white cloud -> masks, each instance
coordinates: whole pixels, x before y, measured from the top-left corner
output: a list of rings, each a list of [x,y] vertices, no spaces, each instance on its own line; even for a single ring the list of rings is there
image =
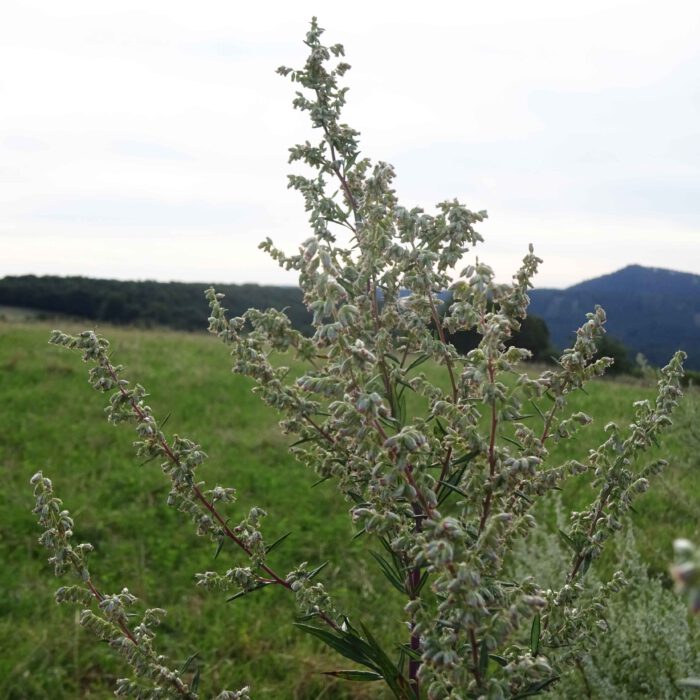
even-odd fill
[[[700,8],[695,2],[530,2],[402,4],[369,2],[340,3],[122,2],[117,5],[66,0],[60,3],[5,0],[0,15],[0,219],[12,225],[0,225],[0,274],[43,273],[215,281],[294,281],[257,250],[257,241],[269,235],[289,250],[306,235],[303,206],[286,188],[286,148],[310,135],[303,116],[291,110],[292,87],[273,73],[277,64],[299,64],[304,58],[303,36],[309,16],[318,12],[331,40],[345,43],[351,64],[348,120],[360,129],[365,153],[397,164],[399,193],[413,206],[456,196],[493,216],[482,228],[489,241],[483,253],[505,279],[529,240],[546,260],[540,284],[564,285],[636,262],[700,272],[700,184],[699,82],[700,64],[696,37]]]

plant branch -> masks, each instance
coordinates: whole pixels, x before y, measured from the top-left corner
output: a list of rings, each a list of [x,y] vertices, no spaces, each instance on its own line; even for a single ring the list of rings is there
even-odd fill
[[[452,388],[453,400],[455,404],[458,402],[459,394],[456,382],[452,360],[448,350],[446,336],[433,299],[431,294],[428,295],[431,311],[431,315],[434,322],[441,342],[445,348],[445,360]]]
[[[484,499],[482,506],[482,512],[479,525],[479,535],[483,532],[491,509],[493,490],[493,478],[495,474],[496,459],[495,452],[495,443],[498,425],[498,419],[495,395],[491,405],[491,418],[489,444],[488,452],[489,478],[489,489]],[[489,382],[493,386],[495,379],[495,373],[492,360],[489,360],[488,369]]]
[[[206,498],[196,484],[190,483],[193,493],[202,506],[212,515],[219,524],[225,536],[235,543],[249,557],[252,553],[249,547],[231,530],[226,521],[211,502]],[[118,387],[120,392],[128,400],[134,414],[142,421],[146,418],[146,415],[135,400],[129,397],[119,380],[115,369],[107,358],[103,356],[103,364]],[[157,439],[169,461],[176,466],[181,466],[180,460],[162,434]],[[279,575],[267,564],[261,563],[260,568],[264,571],[278,584],[291,591],[293,586],[283,577]],[[337,629],[337,625],[327,614],[320,612],[319,617],[333,629]]]
[[[481,688],[483,682],[480,671],[479,664],[479,648],[474,629],[470,627],[469,631],[469,635],[473,668],[473,674],[478,688]]]
[[[608,486],[601,494],[588,531],[588,537],[591,538],[594,534],[610,493],[610,489]],[[576,557],[573,563],[572,569],[567,577],[567,583],[571,583],[574,579],[586,557],[587,554],[579,553]]]

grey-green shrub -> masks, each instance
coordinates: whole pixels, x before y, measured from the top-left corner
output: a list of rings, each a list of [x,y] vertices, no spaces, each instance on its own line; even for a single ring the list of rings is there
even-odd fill
[[[649,698],[664,700],[691,696],[679,681],[700,671],[700,620],[688,616],[686,604],[672,591],[667,580],[650,575],[638,552],[633,534],[629,531],[614,543],[614,560],[625,576],[626,585],[620,593],[609,600],[599,628],[594,629],[585,652],[564,673],[548,694],[553,698],[564,700],[575,698],[638,700]],[[556,585],[561,559],[566,557],[565,546],[557,532],[540,526],[527,541],[521,542],[513,552],[512,568],[516,578],[534,570],[538,571],[542,585]],[[589,572],[582,597],[584,602],[595,594],[601,582],[595,572]]]
[[[266,512],[258,507],[236,514],[234,489],[218,485],[207,489],[199,474],[207,455],[195,440],[168,434],[147,403],[146,389],[125,379],[123,367],[112,364],[108,342],[90,330],[74,337],[55,330],[50,342],[80,351],[91,367],[90,384],[108,395],[107,420],[135,426],[137,457],[158,463],[171,484],[167,503],[190,517],[202,537],[235,544],[239,556],[216,570],[196,574],[198,586],[242,598],[271,586],[287,590],[298,602],[297,628],[321,640],[347,660],[330,674],[352,681],[382,681],[394,697],[408,699],[522,698],[546,691],[583,658],[602,620],[607,602],[625,583],[619,572],[586,597],[583,581],[608,539],[622,527],[625,514],[666,462],[637,463],[667,425],[680,394],[683,354],[678,352],[660,373],[657,401],[636,401],[630,426],[606,425],[606,440],[590,453],[557,464],[550,456],[549,445],[574,437],[593,417],[567,408],[568,396],[605,371],[610,358],[594,359],[606,318],[599,306],[590,313],[556,367],[532,377],[523,364],[530,352],[507,345],[527,314],[528,292],[540,261],[530,246],[510,284],[496,283],[493,270],[478,258],[462,269],[464,256],[483,239],[474,227],[487,216],[451,199],[437,204],[435,214],[400,205],[393,187],[393,167],[361,157],[357,132],[341,119],[348,89],[339,84],[347,70],[342,45],[325,46],[315,19],[305,39],[310,55],[301,69],[279,68],[299,87],[293,105],[307,114],[318,138],[290,148],[290,158],[304,173],[290,176],[289,183],[304,199],[312,234],[290,255],[267,240],[262,245],[281,266],[296,271],[316,330],[311,339],[294,330],[282,310],[250,310],[238,318],[228,318],[221,293],[209,289],[210,330],[231,347],[235,371],[254,379],[259,397],[282,415],[281,429],[294,438],[293,453],[323,480],[331,480],[346,500],[358,534],[373,548],[368,557],[405,598],[405,633],[382,647],[370,629],[340,611],[321,582],[323,563],[300,562],[291,572],[277,571],[273,549],[285,542],[266,543],[261,524]],[[150,626],[144,647],[125,610],[135,603],[130,595],[106,595],[88,578],[68,539],[61,506],[41,473],[35,477],[37,508],[53,560],[69,561],[83,583],[68,598],[86,608],[81,619],[123,653],[138,678],[120,681],[119,693],[135,697],[196,697],[196,682],[187,683],[156,654]],[[514,544],[529,537],[536,524],[534,507],[574,475],[588,474],[595,496],[588,508],[570,514],[563,536],[571,551],[560,561],[558,581],[545,588],[534,570],[516,579],[503,577]],[[447,341],[445,334],[476,329],[483,340],[464,356]],[[442,367],[442,381],[433,382],[419,370],[424,361]],[[290,352],[306,369],[294,377],[279,359]],[[440,314],[441,294],[448,287],[454,301],[447,314]],[[59,522],[43,521],[52,512]]]

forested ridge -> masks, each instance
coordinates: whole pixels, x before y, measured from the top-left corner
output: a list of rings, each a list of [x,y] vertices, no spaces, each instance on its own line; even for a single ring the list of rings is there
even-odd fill
[[[62,314],[99,322],[146,327],[162,326],[184,331],[200,331],[206,329],[209,310],[203,291],[209,286],[205,283],[192,283],[145,281],[125,281],[76,277],[42,276],[27,275],[23,276],[8,276],[0,280],[0,305],[34,309],[47,314]],[[216,290],[226,295],[225,303],[232,316],[242,315],[248,308],[270,308],[285,309],[294,327],[307,335],[312,333],[311,316],[304,305],[301,291],[298,287],[286,286],[215,284]],[[515,336],[512,342],[531,351],[536,360],[547,361],[557,350],[551,346],[547,325],[541,318],[530,316],[524,320],[520,333]],[[480,337],[475,331],[456,333],[449,338],[461,352],[466,353],[478,344]],[[450,303],[449,295],[445,295],[445,309]]]
[[[203,292],[209,285],[205,283],[162,282],[152,281],[125,281],[79,277],[39,276],[27,275],[23,276],[8,276],[0,280],[0,304],[33,309],[122,325],[133,325],[145,327],[164,326],[179,330],[194,331],[206,328],[209,309]],[[311,317],[303,304],[301,289],[289,286],[272,286],[252,284],[233,285],[217,284],[216,289],[226,295],[226,305],[234,316],[239,315],[249,308],[285,308],[294,326],[304,332],[309,333]]]

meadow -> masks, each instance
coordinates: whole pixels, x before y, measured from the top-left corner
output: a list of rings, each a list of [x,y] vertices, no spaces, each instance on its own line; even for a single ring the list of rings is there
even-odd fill
[[[0,647],[0,698],[111,698],[114,679],[126,674],[119,660],[78,625],[75,608],[55,605],[52,592],[59,586],[38,543],[29,477],[39,469],[54,480],[55,490],[76,518],[76,542],[89,541],[97,548],[90,560],[92,574],[103,590],[117,591],[126,586],[148,606],[164,607],[170,612],[159,637],[161,650],[180,663],[195,653],[202,668],[202,696],[207,697],[216,689],[251,684],[256,698],[383,698],[381,687],[345,683],[321,674],[347,665],[293,627],[294,605],[285,591],[262,590],[243,604],[194,588],[194,573],[227,568],[236,555],[225,546],[214,562],[215,546],[197,537],[185,517],[164,505],[169,487],[156,462],[140,466],[133,453],[131,428],[109,426],[102,415],[106,398],[89,388],[86,368],[76,354],[46,344],[53,322],[0,321],[0,464],[4,491],[0,503]],[[210,335],[106,327],[98,330],[112,341],[113,359],[127,366],[125,376],[146,386],[156,415],[169,417],[166,430],[198,441],[209,456],[199,475],[209,483],[236,487],[239,501],[227,511],[234,522],[254,503],[269,512],[264,528],[268,541],[292,532],[273,556],[276,569],[288,571],[301,561],[330,562],[322,574],[325,585],[352,619],[369,621],[390,639],[401,633],[401,600],[378,571],[366,567],[365,538],[354,539],[346,504],[328,482],[312,487],[318,478],[287,454],[288,439],[277,430],[277,416],[251,393],[249,381],[231,374],[227,350]],[[691,388],[660,452],[671,464],[635,506],[633,518],[641,553],[652,571],[666,576],[673,537],[698,538],[700,394]],[[560,457],[580,457],[600,442],[607,421],[630,422],[633,401],[655,395],[652,383],[601,380],[575,397],[576,405],[596,420],[574,440],[557,447]],[[592,495],[581,477],[562,497],[568,505],[586,504]],[[82,330],[81,325],[70,321],[58,326],[70,333]],[[609,571],[613,563],[604,557],[596,566]]]

